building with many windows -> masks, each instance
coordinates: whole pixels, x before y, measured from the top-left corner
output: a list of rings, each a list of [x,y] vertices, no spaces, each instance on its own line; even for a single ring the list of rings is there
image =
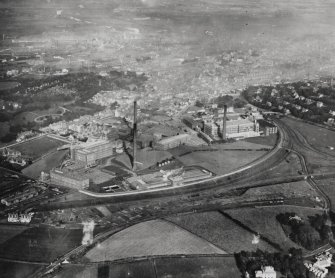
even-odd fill
[[[73,150],[74,154],[73,155],[73,160],[83,162],[87,165],[95,164],[96,160],[97,160],[108,157],[114,154],[116,147],[116,146],[115,142],[111,142],[107,140],[99,140],[97,141],[85,143],[77,147]]]

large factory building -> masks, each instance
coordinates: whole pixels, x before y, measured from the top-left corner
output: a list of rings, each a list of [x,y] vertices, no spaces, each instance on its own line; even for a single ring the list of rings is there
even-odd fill
[[[89,187],[90,182],[88,177],[74,171],[71,171],[67,169],[57,170],[59,169],[54,169],[50,171],[50,179],[52,184],[65,186],[76,189],[84,189]]]
[[[96,160],[97,160],[113,155],[114,151],[116,147],[115,142],[111,142],[106,140],[98,140],[100,141],[91,142],[80,145],[80,146],[73,150],[74,154],[73,155],[73,160],[83,162],[87,165],[95,164]]]

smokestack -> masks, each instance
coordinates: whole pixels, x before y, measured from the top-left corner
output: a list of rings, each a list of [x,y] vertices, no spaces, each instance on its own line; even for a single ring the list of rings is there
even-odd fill
[[[227,113],[227,105],[224,105],[224,110],[223,123],[223,127],[222,134],[223,140],[226,140],[227,136],[226,135],[226,129]]]
[[[137,103],[135,99],[134,104],[134,113],[133,130],[133,166],[133,170],[135,170],[136,166],[136,147],[137,131]]]

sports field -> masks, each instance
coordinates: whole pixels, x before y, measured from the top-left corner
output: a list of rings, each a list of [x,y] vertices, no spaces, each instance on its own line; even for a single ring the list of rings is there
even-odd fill
[[[18,151],[19,151],[23,154],[30,157],[34,160],[53,150],[55,150],[60,146],[64,145],[65,143],[61,141],[45,136],[43,136],[36,139],[31,140],[27,142],[24,142],[12,148]]]
[[[210,242],[230,253],[238,252],[242,250],[249,251],[255,251],[258,249],[270,251],[276,251],[273,247],[264,241],[260,240],[258,244],[252,244],[253,234],[217,211],[198,213],[169,217],[168,220]]]
[[[213,253],[224,254],[225,252],[219,248],[183,229],[163,220],[153,220],[134,225],[128,228],[115,234],[88,252],[85,257],[92,261],[96,261],[113,260],[131,257],[151,256],[156,255],[181,254],[211,254]]]

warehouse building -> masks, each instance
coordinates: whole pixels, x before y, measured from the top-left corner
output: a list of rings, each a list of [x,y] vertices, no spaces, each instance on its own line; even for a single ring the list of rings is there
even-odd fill
[[[54,169],[50,171],[50,180],[52,184],[65,186],[76,189],[84,189],[89,187],[90,181],[88,177],[79,172],[73,171],[67,169],[57,170],[59,169]]]
[[[156,148],[161,150],[165,150],[177,147],[188,142],[190,140],[190,136],[187,134],[182,134],[174,136],[166,138],[165,138],[156,143]]]

